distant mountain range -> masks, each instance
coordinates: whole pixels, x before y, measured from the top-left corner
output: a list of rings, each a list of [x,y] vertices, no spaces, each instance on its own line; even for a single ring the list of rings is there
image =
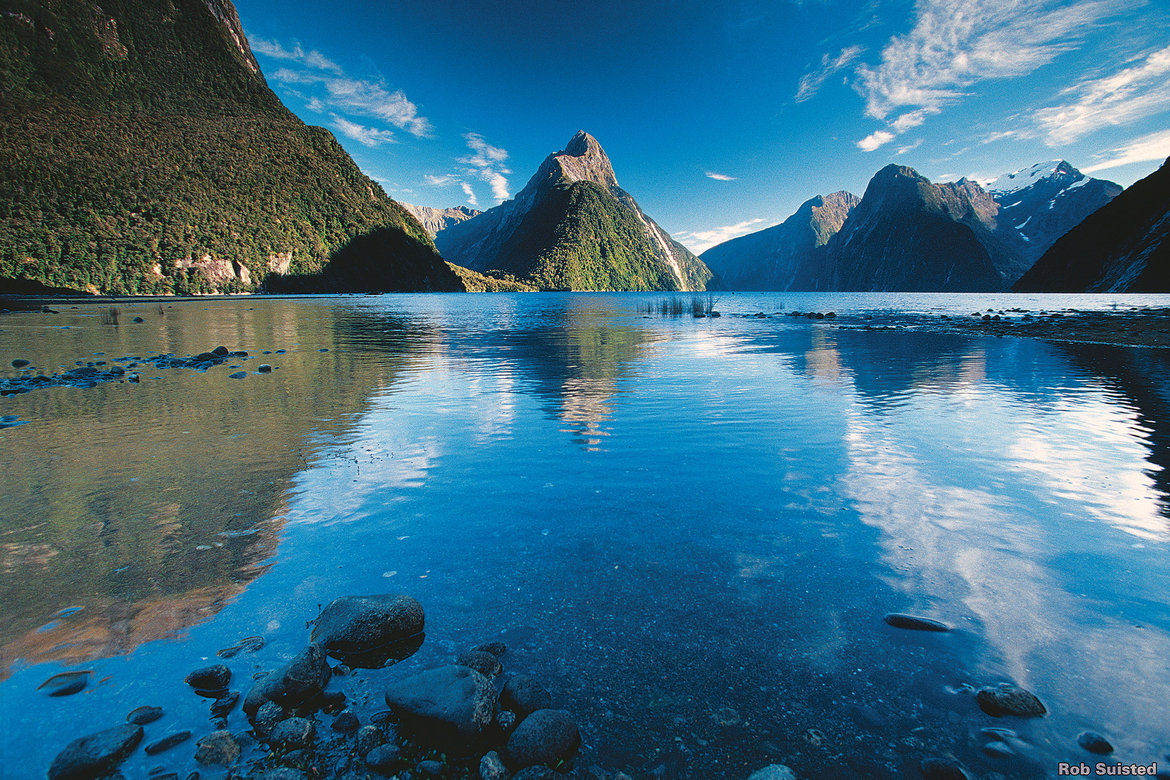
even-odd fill
[[[931,291],[996,291],[1008,289],[1055,240],[1122,191],[1117,184],[1086,177],[1066,162],[1054,161],[1000,177],[986,189],[969,179],[935,184],[908,167],[890,165],[875,174],[861,200],[844,192],[808,201],[783,224],[712,247],[701,256],[723,284],[732,289]]]
[[[442,209],[416,205],[400,201],[401,206],[414,216],[432,238],[439,232],[455,224],[472,218],[482,213],[480,210],[459,206]]]
[[[1134,184],[1057,240],[1016,284],[1014,290],[1033,292],[1170,292],[1170,158],[1156,172]]]
[[[515,198],[472,218],[451,226],[435,235],[436,246],[448,261],[480,272],[507,277],[545,290],[704,290],[711,274],[707,267],[642,211],[632,196],[619,187],[610,160],[595,138],[580,130],[561,151],[549,155]]]
[[[307,291],[464,289],[457,274],[441,259],[421,224],[360,171],[328,130],[307,126],[290,113],[270,90],[251,51],[233,5],[227,0],[70,0],[66,2],[11,1],[0,3],[0,202],[0,288],[26,289],[30,285],[99,293],[140,294],[253,291],[261,287]]]

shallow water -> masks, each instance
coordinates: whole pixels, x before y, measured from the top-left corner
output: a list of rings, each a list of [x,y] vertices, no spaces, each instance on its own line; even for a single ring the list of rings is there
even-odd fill
[[[207,371],[141,369],[141,383],[46,389],[0,399],[0,412],[21,424],[0,429],[0,600],[0,760],[5,777],[39,776],[72,737],[119,722],[139,704],[162,704],[168,717],[147,728],[147,741],[174,729],[209,730],[206,704],[182,684],[183,675],[246,635],[265,635],[267,647],[229,662],[239,680],[300,650],[320,605],[344,593],[405,592],[427,608],[427,641],[408,665],[434,665],[477,643],[503,638],[506,669],[536,675],[582,723],[585,761],[643,776],[664,765],[666,777],[742,778],[766,763],[787,763],[804,777],[903,777],[925,757],[953,755],[979,776],[1054,776],[1058,761],[1095,761],[1075,743],[1081,730],[1103,732],[1118,749],[1109,761],[1167,764],[1170,636],[1169,357],[1161,351],[914,331],[874,332],[849,327],[869,315],[1168,305],[1168,296],[931,296],[779,293],[718,295],[719,319],[644,316],[655,295],[421,295],[122,304],[116,328],[93,306],[0,317],[0,359],[26,358],[42,371],[157,352],[194,354],[222,344],[251,354]],[[995,719],[979,711],[970,688],[1009,680],[1036,692],[1051,713],[1041,720]],[[881,622],[890,610],[930,616],[957,628],[947,635],[900,631]],[[55,672],[93,670],[85,692],[55,699],[35,689]],[[139,753],[124,765],[129,777],[158,764],[193,770],[190,742],[152,760]],[[1017,757],[988,757],[981,727],[1013,728]],[[747,315],[790,310],[839,312],[837,322]]]

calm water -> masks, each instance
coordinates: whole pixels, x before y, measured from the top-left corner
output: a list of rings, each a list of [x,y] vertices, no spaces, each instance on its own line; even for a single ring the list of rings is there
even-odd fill
[[[1168,297],[723,294],[720,319],[646,317],[639,310],[657,295],[393,296],[123,304],[117,328],[94,306],[0,317],[0,365],[22,357],[43,371],[158,352],[197,353],[223,343],[252,359],[209,371],[140,369],[142,382],[41,390],[0,399],[0,412],[24,423],[0,429],[0,725],[0,775],[37,778],[72,737],[117,724],[139,704],[162,704],[168,717],[146,728],[148,740],[177,729],[208,732],[207,705],[182,684],[183,675],[246,635],[264,634],[267,647],[229,661],[237,680],[278,664],[303,647],[320,604],[346,593],[404,592],[427,608],[427,643],[407,664],[434,665],[481,641],[504,639],[506,669],[537,676],[582,723],[585,761],[643,776],[665,766],[665,777],[742,778],[766,763],[785,762],[807,777],[903,777],[925,757],[953,755],[979,776],[1052,777],[1058,761],[1095,761],[1075,744],[1082,730],[1103,732],[1118,749],[1111,761],[1169,764],[1170,628],[1170,357],[1162,351],[848,327],[898,312],[969,314],[989,308],[1061,309],[1170,304]],[[979,711],[969,688],[1011,680],[1037,693],[1051,713],[1041,720],[994,719]],[[151,760],[140,752],[123,766],[129,778],[163,762],[179,772],[195,769],[193,741]],[[932,616],[957,628],[950,635],[897,631],[881,621],[889,610]],[[48,698],[36,686],[67,669],[93,670],[91,686],[76,696]],[[1017,730],[1016,758],[992,758],[982,752],[989,725]],[[839,312],[838,322],[741,316],[792,309]],[[372,700],[355,702],[363,716],[382,708]]]

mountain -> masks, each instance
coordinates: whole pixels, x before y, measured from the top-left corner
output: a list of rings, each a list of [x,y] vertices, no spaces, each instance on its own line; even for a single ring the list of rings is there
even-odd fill
[[[1087,177],[1066,161],[1057,160],[1037,164],[1029,168],[999,177],[986,187],[1000,208],[999,231],[1024,260],[1028,268],[1063,235],[1122,192],[1122,188],[1114,182]]]
[[[810,270],[823,264],[829,239],[840,230],[847,217],[860,200],[854,195],[843,191],[809,199],[790,217],[778,225],[722,243],[705,251],[700,257],[719,279],[722,285],[732,290],[787,290],[808,289],[808,275]]]
[[[227,0],[0,0],[0,213],[0,279],[33,281],[60,288],[122,294],[250,291],[258,288],[310,290],[381,289],[463,289],[419,223],[361,172],[328,131],[303,124],[284,107],[268,87],[247,42],[235,10]]]
[[[477,271],[510,276],[543,289],[586,290],[703,290],[712,274],[702,262],[659,227],[618,184],[609,158],[594,137],[580,130],[560,152],[550,155],[516,197],[471,219],[449,227],[436,235],[436,245],[447,260]]]
[[[1004,288],[1001,273],[1019,259],[995,233],[995,217],[999,208],[989,194],[975,183],[965,179],[952,183],[935,184],[908,167],[890,165],[874,174],[862,198],[829,241],[822,266],[811,270],[810,289],[873,291],[939,291],[946,292],[991,291]]]
[[[1170,158],[1157,171],[1130,186],[1109,203],[1090,215],[1056,242],[1014,286],[1013,290],[1025,292],[1170,292]]]
[[[440,209],[400,202],[401,206],[414,216],[432,238],[438,233],[454,224],[458,223],[479,215],[481,211],[462,206]]]

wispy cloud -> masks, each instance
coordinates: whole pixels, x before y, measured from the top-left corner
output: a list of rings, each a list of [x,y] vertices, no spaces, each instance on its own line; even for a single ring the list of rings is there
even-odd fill
[[[893,133],[885,131],[879,130],[857,142],[857,147],[866,152],[871,152],[892,141],[896,137]]]
[[[863,53],[864,49],[859,46],[852,46],[844,49],[834,57],[828,53],[824,54],[818,67],[803,76],[800,80],[795,98],[797,102],[803,102],[811,98],[816,94],[827,79],[849,66]]]
[[[694,253],[699,254],[716,245],[764,228],[765,219],[755,218],[732,225],[701,231],[684,231],[674,234],[675,238]]]
[[[1110,150],[1104,153],[1107,158],[1103,161],[1082,169],[1084,173],[1089,174],[1099,171],[1135,163],[1158,161],[1163,161],[1170,157],[1170,130],[1153,133],[1137,139],[1119,148]]]
[[[292,61],[313,69],[323,70],[340,75],[343,71],[337,64],[316,50],[305,50],[299,42],[294,42],[292,48],[287,48],[278,42],[259,38],[250,38],[249,42],[253,52],[276,59]]]
[[[711,179],[719,181],[733,181],[737,180],[737,177],[732,176],[718,172],[706,171],[705,176]]]
[[[383,82],[350,78],[343,76],[336,77],[281,67],[274,75],[275,79],[284,84],[292,84],[322,88],[324,95],[313,96],[321,107],[337,111],[379,119],[385,121],[418,137],[429,137],[433,127],[426,118],[419,116],[417,106],[407,98],[401,90],[389,90]]]
[[[895,152],[896,155],[903,155],[918,148],[923,143],[923,139],[920,138],[909,144],[901,146]]]
[[[1170,46],[1153,52],[1110,75],[1085,81],[1061,92],[1069,99],[1067,103],[1041,109],[1036,115],[1036,124],[1048,144],[1054,146],[1070,143],[1103,127],[1122,125],[1170,110]]]
[[[333,113],[331,117],[333,127],[346,136],[368,147],[375,147],[387,142],[394,142],[394,136],[390,131],[367,127],[350,121]]]
[[[1070,4],[1061,0],[917,0],[914,26],[908,33],[892,37],[882,50],[880,64],[857,67],[855,87],[866,101],[865,115],[886,122],[887,130],[875,132],[857,145],[869,152],[891,139],[886,134],[896,135],[923,124],[925,119],[964,97],[973,86],[982,81],[1024,76],[1053,61],[1057,56],[1078,46],[1085,33],[1098,21],[1125,8],[1124,0],[1073,0]]]
[[[471,153],[457,159],[459,166],[458,172],[442,174],[427,174],[424,179],[428,185],[441,187],[457,185],[462,189],[470,206],[478,209],[479,203],[469,179],[478,179],[488,184],[495,199],[501,202],[509,197],[507,175],[512,172],[505,165],[509,155],[505,149],[491,145],[478,133],[469,132],[464,134],[464,139]]]
[[[506,150],[491,145],[478,133],[469,132],[464,134],[464,138],[472,154],[459,159],[460,163],[466,166],[463,171],[488,183],[496,200],[501,202],[509,197],[507,175],[512,172],[504,165],[509,155]]]

